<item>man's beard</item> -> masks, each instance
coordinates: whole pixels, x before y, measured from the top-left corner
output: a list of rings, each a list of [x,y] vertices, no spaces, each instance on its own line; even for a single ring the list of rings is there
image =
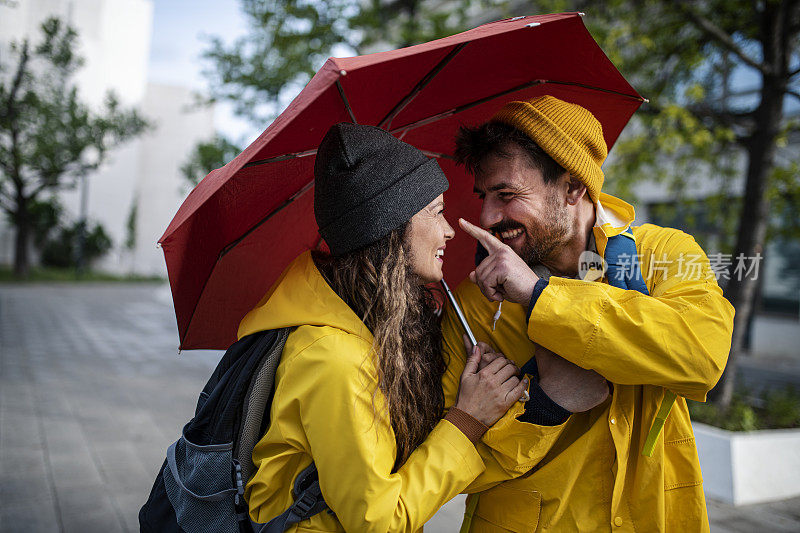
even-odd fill
[[[524,231],[524,241],[520,250],[515,250],[531,269],[537,265],[548,263],[552,264],[557,255],[569,242],[570,226],[566,211],[558,207],[557,199],[554,194],[549,203],[555,207],[548,211],[545,219],[533,227],[521,223],[517,221],[507,220],[502,221],[491,228],[495,235],[510,230],[522,227]]]
[[[544,224],[535,228],[525,227],[525,239],[518,253],[530,268],[537,265],[547,263],[553,263],[557,255],[568,242],[569,232],[568,222],[563,212],[550,211]]]

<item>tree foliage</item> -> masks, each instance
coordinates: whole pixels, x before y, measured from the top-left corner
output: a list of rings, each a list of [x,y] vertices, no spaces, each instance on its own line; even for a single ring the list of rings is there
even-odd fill
[[[206,63],[204,73],[210,84],[208,103],[230,102],[236,114],[259,128],[270,122],[307,83],[328,57],[356,55],[407,46],[450,35],[467,29],[474,18],[489,10],[499,17],[508,10],[506,0],[452,0],[444,3],[418,0],[239,0],[250,31],[229,45],[220,37],[212,37],[203,56]],[[199,143],[181,170],[192,187],[209,172],[224,165],[239,153],[234,141],[218,133],[213,139]]]
[[[456,0],[448,2],[409,0],[241,0],[241,5],[250,29],[249,33],[228,45],[220,38],[213,38],[204,56],[207,63],[205,73],[210,83],[212,101],[223,100],[231,102],[238,114],[259,126],[271,121],[285,104],[305,85],[330,56],[360,54],[406,46],[446,36],[466,29],[471,18],[484,9],[503,4],[503,0]]]
[[[223,166],[233,159],[242,150],[238,146],[220,134],[218,134],[208,141],[201,142],[195,146],[188,159],[181,167],[181,172],[191,186],[197,185],[202,178],[212,170]]]
[[[79,178],[96,169],[106,160],[110,149],[145,130],[148,123],[134,110],[123,107],[113,93],[108,93],[100,109],[93,109],[82,101],[72,77],[84,62],[77,52],[77,32],[56,18],[49,18],[42,24],[40,40],[32,44],[29,39],[3,44],[10,53],[0,61],[0,206],[16,229],[16,240],[14,270],[17,277],[26,275],[29,268],[28,249],[31,227],[31,207],[44,192],[74,187]]]

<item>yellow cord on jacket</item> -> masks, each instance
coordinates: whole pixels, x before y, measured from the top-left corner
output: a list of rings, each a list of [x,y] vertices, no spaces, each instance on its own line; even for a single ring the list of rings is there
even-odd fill
[[[667,417],[671,409],[675,402],[677,396],[674,392],[667,390],[661,402],[658,412],[649,432],[643,448],[642,455],[651,457],[653,453],[657,439],[664,426]]]

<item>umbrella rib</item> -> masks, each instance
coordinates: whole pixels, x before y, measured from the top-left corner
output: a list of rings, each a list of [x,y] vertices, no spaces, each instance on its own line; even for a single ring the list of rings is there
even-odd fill
[[[242,168],[247,168],[264,164],[283,161],[293,159],[305,157],[315,155],[318,149],[312,149],[301,152],[291,153],[260,160],[250,162],[244,165]]]
[[[430,151],[431,150],[420,149],[421,152],[425,155],[429,157],[444,159],[455,160],[454,156],[438,152]]]
[[[512,88],[477,100],[443,112],[430,116],[390,130],[390,132],[394,134],[401,131],[405,134],[409,131],[429,124],[439,120],[462,112],[497,98],[538,85],[547,84],[552,84],[576,86],[588,89],[614,94],[641,101],[645,101],[645,99],[639,96],[634,96],[616,91],[591,86],[572,82],[563,82],[539,79],[528,82]]]
[[[358,125],[358,123],[355,117],[352,109],[346,96],[343,88],[339,79],[337,79],[336,84],[337,88],[345,106],[347,111],[350,116],[353,123]]]
[[[464,111],[505,95],[545,83],[545,80],[535,80],[477,100],[443,112],[418,120],[389,131],[393,134],[400,131],[406,132],[416,128],[421,127],[447,117]]]
[[[224,247],[219,254],[217,261],[219,261],[237,245],[243,240],[271,218],[294,202],[301,196],[313,187],[314,182],[313,180],[305,185],[282,204],[275,208],[255,224],[245,233]]]
[[[455,56],[469,43],[465,42],[460,44],[455,47],[430,71],[417,83],[410,93],[403,98],[377,125],[381,128],[386,128],[397,115],[412,101]]]
[[[648,100],[638,95],[632,95],[614,90],[601,88],[579,83],[575,82],[566,82],[550,80],[544,80],[545,83],[560,85],[575,86],[592,90],[613,94],[640,101],[641,102],[648,102]]]

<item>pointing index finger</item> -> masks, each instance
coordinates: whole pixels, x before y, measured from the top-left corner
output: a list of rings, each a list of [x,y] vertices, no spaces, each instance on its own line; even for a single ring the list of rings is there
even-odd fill
[[[476,239],[491,253],[505,246],[502,242],[489,232],[469,222],[462,218],[459,218],[459,224],[462,229],[471,236]]]

